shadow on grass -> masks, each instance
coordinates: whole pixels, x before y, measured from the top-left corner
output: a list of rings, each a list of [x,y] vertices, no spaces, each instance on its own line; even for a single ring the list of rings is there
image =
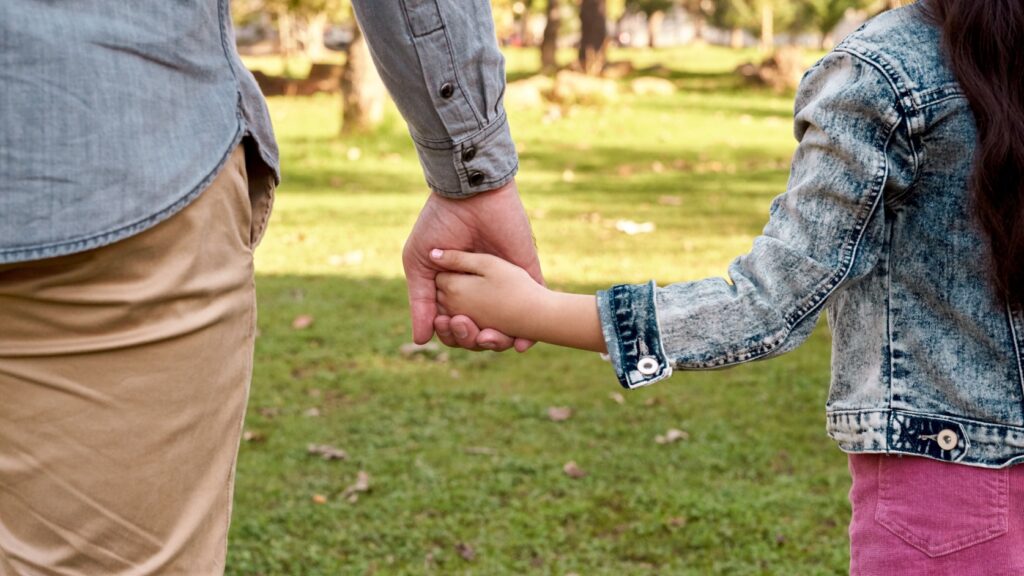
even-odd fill
[[[403,358],[398,348],[408,340],[404,286],[402,280],[337,276],[260,276],[260,332],[247,428],[257,440],[243,443],[239,462],[228,574],[453,573],[468,570],[483,574],[610,573],[732,574],[841,572],[845,567],[846,462],[823,435],[821,410],[828,376],[827,337],[819,332],[805,348],[783,359],[716,373],[680,374],[656,386],[627,394],[619,389],[608,366],[593,355],[540,346],[523,356],[452,352],[446,360]],[[328,461],[306,455],[307,443],[331,444],[348,451],[348,460]],[[353,502],[342,495],[361,469],[370,474],[370,489]],[[653,441],[671,427],[686,431],[689,438],[668,446]],[[546,413],[549,406],[570,406],[574,415],[566,422],[551,422]],[[570,459],[588,474],[574,480],[561,470]],[[300,313],[314,317],[312,326],[294,330],[290,321]]]

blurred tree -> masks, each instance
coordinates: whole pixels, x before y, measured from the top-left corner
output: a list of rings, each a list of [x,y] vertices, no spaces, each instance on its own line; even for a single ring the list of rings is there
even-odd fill
[[[697,42],[704,42],[706,26],[708,18],[714,9],[714,2],[711,0],[683,0],[682,5],[684,9],[688,12],[693,19],[694,25],[694,40]]]
[[[676,0],[626,0],[626,7],[645,14],[647,22],[648,40],[649,47],[653,48],[657,46],[658,33],[666,11],[676,5]]]
[[[793,26],[798,29],[812,29],[821,34],[820,49],[827,49],[834,44],[833,32],[849,11],[866,9],[878,4],[877,0],[801,0]],[[887,4],[897,0],[887,0]]]
[[[580,66],[584,73],[594,75],[600,73],[604,66],[607,46],[607,7],[606,0],[581,0],[580,9],[581,36],[579,47],[579,60]]]
[[[771,51],[774,47],[774,30],[791,27],[798,3],[791,0],[712,0],[713,8],[710,12],[710,20],[716,26],[732,30],[731,45],[735,48],[742,47],[743,30],[760,35],[761,48],[766,51]]]
[[[546,11],[546,22],[541,45],[541,63],[542,71],[547,72],[551,72],[557,69],[557,56],[558,38],[561,21],[561,5],[559,0],[548,0]]]
[[[370,131],[380,124],[384,115],[384,107],[387,97],[386,89],[376,70],[371,58],[368,47],[358,25],[353,17],[353,38],[346,51],[346,60],[340,83],[342,98],[342,135]]]

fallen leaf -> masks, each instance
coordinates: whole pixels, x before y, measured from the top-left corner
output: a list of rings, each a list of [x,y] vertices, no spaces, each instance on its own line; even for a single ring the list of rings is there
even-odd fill
[[[312,497],[312,501],[316,504],[325,504],[327,501],[327,497],[321,494],[314,494]]]
[[[338,267],[343,266],[355,266],[361,264],[364,260],[365,256],[363,250],[356,250],[342,254],[337,254],[331,255],[328,259],[328,263],[332,266]]]
[[[655,173],[660,173],[664,172],[665,168],[664,164],[659,161],[654,161],[651,166],[651,170]]]
[[[621,393],[615,392],[608,396],[615,402],[620,405],[625,403],[625,397]]]
[[[617,230],[628,235],[635,235],[655,232],[656,226],[653,222],[646,222],[640,223],[629,220],[618,220],[615,225]]]
[[[674,196],[666,195],[658,197],[658,203],[662,205],[671,206],[682,206],[682,198],[679,196]]]
[[[632,176],[634,172],[634,168],[631,165],[625,164],[619,166],[616,170],[617,175],[621,177],[628,177]]]
[[[572,408],[568,407],[550,407],[548,410],[548,416],[551,421],[558,422],[565,421],[571,418],[573,414]]]
[[[465,454],[476,455],[493,455],[497,452],[493,449],[488,447],[468,447],[464,449]]]
[[[319,456],[325,460],[346,460],[348,456],[347,452],[343,450],[330,445],[322,444],[307,444],[307,453],[310,455]]]
[[[354,504],[358,499],[358,494],[368,492],[370,488],[371,477],[367,472],[360,470],[357,475],[356,481],[342,492],[341,497]]]
[[[684,517],[673,517],[668,519],[666,523],[670,526],[677,528],[685,526],[688,520]]]
[[[269,419],[274,418],[280,414],[281,410],[279,407],[262,407],[258,409],[258,413],[263,417]]]
[[[448,361],[449,357],[448,353],[442,350],[436,342],[432,341],[422,345],[411,343],[402,344],[399,348],[399,352],[402,357],[409,359],[423,358],[432,360],[439,363],[444,363]]]
[[[681,440],[686,440],[689,438],[689,434],[684,431],[676,429],[669,429],[665,435],[658,435],[655,439],[656,443],[661,444],[669,444]]]
[[[320,417],[321,413],[320,409],[316,407],[312,407],[304,411],[304,416],[309,417]]]
[[[575,479],[584,478],[588,473],[582,469],[577,465],[575,461],[568,461],[563,467],[563,472],[568,476]]]
[[[314,320],[313,316],[305,314],[295,317],[291,325],[293,329],[297,330],[301,330],[305,329],[309,327],[313,324]]]
[[[258,443],[266,441],[266,436],[262,433],[257,431],[245,430],[243,433],[242,438],[245,442],[249,442]]]
[[[455,545],[455,550],[464,560],[469,561],[473,561],[476,557],[476,553],[472,545],[465,543],[460,542]]]
[[[660,400],[656,397],[651,397],[644,401],[644,405],[648,407],[656,406],[656,405],[660,404]]]

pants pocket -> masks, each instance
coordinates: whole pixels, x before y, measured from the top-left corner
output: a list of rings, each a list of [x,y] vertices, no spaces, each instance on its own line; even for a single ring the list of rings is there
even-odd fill
[[[1001,536],[1008,532],[1009,505],[1008,491],[1009,469],[992,470],[947,463],[916,457],[885,457],[879,459],[879,489],[875,520],[899,538],[931,557],[943,556]]]

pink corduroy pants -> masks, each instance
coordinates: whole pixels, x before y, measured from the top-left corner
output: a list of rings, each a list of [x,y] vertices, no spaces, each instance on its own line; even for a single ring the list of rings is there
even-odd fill
[[[852,576],[997,576],[1024,575],[1024,466],[996,469],[986,469],[936,461],[923,458],[864,454],[848,456],[853,483],[850,493],[853,514],[850,526],[851,556],[850,572]]]

